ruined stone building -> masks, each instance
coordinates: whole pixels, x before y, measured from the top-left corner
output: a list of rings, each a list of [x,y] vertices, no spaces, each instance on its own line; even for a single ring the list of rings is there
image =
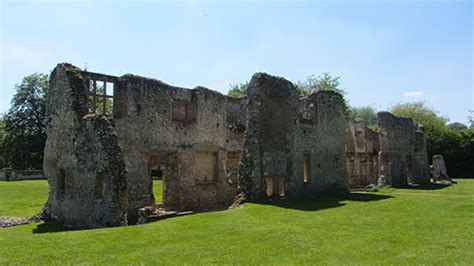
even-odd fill
[[[379,153],[380,149],[379,134],[366,126],[361,122],[351,118],[347,122],[346,154],[347,158],[346,163],[348,182],[349,187],[354,188],[363,188],[370,184],[377,184],[379,165]]]
[[[396,116],[388,112],[379,112],[378,117],[380,144],[380,174],[385,176],[390,185],[395,186],[402,186],[411,183],[425,183],[429,182],[429,170],[426,145],[423,129],[421,126],[416,126],[411,118]]]
[[[47,139],[44,158],[44,172],[49,184],[48,200],[44,208],[44,219],[49,222],[71,227],[86,228],[135,224],[138,218],[138,209],[156,205],[153,193],[152,174],[159,174],[163,179],[163,192],[162,207],[167,210],[186,210],[197,211],[227,208],[237,199],[252,201],[259,201],[273,196],[294,198],[317,195],[329,192],[344,193],[348,191],[348,183],[358,187],[375,180],[378,174],[378,153],[380,149],[384,174],[390,176],[393,184],[403,183],[403,174],[415,179],[424,173],[423,157],[426,149],[422,132],[415,129],[413,123],[380,113],[381,127],[380,148],[377,134],[354,121],[346,122],[342,96],[332,91],[315,91],[300,99],[295,86],[287,80],[259,72],[252,77],[246,97],[232,98],[202,87],[187,89],[172,86],[157,80],[131,75],[118,77],[84,71],[69,64],[59,64],[52,72],[47,102]]]
[[[71,65],[61,64],[53,70],[47,104],[48,136],[45,151],[44,170],[50,185],[49,197],[45,209],[49,221],[76,227],[93,227],[123,225],[136,221],[138,208],[154,205],[151,170],[163,171],[163,205],[167,208],[177,210],[199,210],[231,205],[235,197],[238,182],[237,173],[246,119],[246,111],[243,99],[231,98],[201,87],[190,90],[171,86],[159,81],[131,75],[116,77],[85,72]],[[99,100],[107,97],[97,93],[97,84],[101,81],[113,83],[113,115],[111,119],[93,114]]]
[[[288,197],[298,197],[329,192],[347,192],[347,182],[345,172],[345,132],[346,124],[344,114],[343,100],[340,94],[330,91],[320,91],[312,93],[303,98],[299,98],[297,91],[292,83],[282,78],[276,78],[265,74],[257,73],[251,79],[248,91],[248,120],[244,143],[242,161],[240,172],[241,189],[248,200],[260,200],[267,196],[276,195]]]
[[[415,125],[411,118],[396,116],[388,112],[378,112],[378,119],[379,130],[376,132],[366,127],[360,122],[353,119],[348,119],[347,130],[346,148],[347,158],[347,171],[348,183],[350,188],[363,188],[371,184],[377,184],[379,176],[383,176],[387,185],[398,186],[403,186],[409,183],[416,183],[420,184],[429,182],[429,172],[426,142],[422,126]]]

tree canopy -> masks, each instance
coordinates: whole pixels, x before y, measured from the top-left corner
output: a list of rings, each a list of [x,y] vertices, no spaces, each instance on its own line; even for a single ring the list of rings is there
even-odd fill
[[[378,123],[377,112],[374,107],[370,106],[363,106],[361,107],[350,107],[348,112],[348,116],[362,122],[365,125],[373,130],[377,130],[378,128]]]
[[[469,127],[464,124],[457,122],[455,122],[453,123],[448,124],[448,128],[452,130],[460,132],[461,131],[467,130],[468,128]]]
[[[329,73],[325,72],[318,76],[313,75],[307,76],[306,81],[300,81],[296,82],[295,86],[296,86],[301,96],[307,95],[310,91],[315,90],[332,90],[337,92],[344,96],[346,93],[344,89],[340,87],[340,77],[332,77]]]
[[[4,133],[1,145],[1,153],[7,166],[17,169],[41,169],[43,160],[43,151],[46,139],[45,124],[45,103],[49,82],[49,76],[41,73],[35,73],[24,78],[21,84],[15,86],[16,92],[12,100],[10,108],[4,118]]]
[[[228,91],[228,96],[236,97],[240,97],[244,96],[247,92],[249,86],[249,82],[247,81],[243,83],[231,84],[230,83],[230,87]]]

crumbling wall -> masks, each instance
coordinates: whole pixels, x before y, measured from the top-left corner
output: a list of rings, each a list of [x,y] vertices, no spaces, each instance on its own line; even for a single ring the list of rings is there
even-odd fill
[[[116,85],[114,112],[114,120],[120,144],[123,149],[128,172],[129,211],[131,215],[140,207],[154,205],[152,189],[151,169],[160,169],[163,173],[163,203],[165,208],[176,210],[199,210],[230,206],[236,193],[237,185],[237,165],[239,160],[246,120],[244,99],[231,98],[202,87],[187,89],[171,86],[160,81],[132,75],[121,76]]]
[[[378,133],[368,128],[361,122],[354,119],[348,119],[347,124],[346,153],[347,158],[346,163],[348,183],[349,187],[354,188],[363,188],[370,184],[376,184],[378,176],[378,154],[380,149],[379,144],[379,137]]]
[[[299,185],[300,189],[296,190],[297,194],[303,193],[303,195],[313,195],[325,193],[343,193],[347,191],[346,168],[345,139],[346,121],[344,113],[344,105],[342,97],[340,94],[330,90],[317,90],[312,92],[306,97],[299,100],[299,117],[297,127],[296,142],[294,148],[295,163],[294,167],[295,177]],[[304,156],[309,161],[308,176],[305,181],[305,167]]]
[[[447,185],[451,184],[456,183],[448,176],[444,159],[442,155],[433,155],[432,159],[432,163],[433,163],[430,167],[430,169],[432,177],[432,181],[437,184],[443,184]]]
[[[411,118],[396,116],[388,112],[379,112],[378,117],[381,153],[381,166],[380,173],[386,177],[388,182],[393,186],[401,186],[405,185],[409,182],[413,183],[425,180],[422,168],[427,167],[427,163],[420,158],[426,154],[424,150],[425,145],[422,146],[423,141],[417,130]],[[419,155],[416,149],[418,145],[419,151]]]
[[[298,94],[292,83],[282,78],[274,77],[264,73],[255,73],[250,81],[247,94],[248,98],[247,115],[247,126],[240,170],[240,188],[247,200],[255,201],[265,198],[267,193],[276,195],[285,186],[290,189],[293,176],[293,160],[292,151],[297,118]],[[280,178],[285,178],[281,185]]]
[[[48,92],[46,121],[47,125],[47,138],[43,166],[45,175],[48,179],[49,188],[48,199],[44,208],[45,212],[44,219],[48,222],[60,224],[65,226],[85,228],[126,225],[127,196],[126,189],[125,166],[115,132],[109,120],[101,116],[89,115],[86,102],[86,87],[80,69],[68,64],[59,64],[52,73],[50,87]]]
[[[415,133],[415,165],[413,178],[412,183],[425,184],[430,182],[430,173],[429,168],[427,148],[425,135],[423,126],[419,125]]]
[[[247,126],[240,170],[239,190],[246,200],[257,201],[273,195],[289,197],[299,197],[326,192],[336,192],[347,191],[345,172],[345,153],[344,149],[345,137],[345,123],[342,97],[337,93],[330,91],[319,91],[299,100],[297,91],[291,82],[279,77],[274,77],[264,73],[256,73],[251,79],[248,91]]]

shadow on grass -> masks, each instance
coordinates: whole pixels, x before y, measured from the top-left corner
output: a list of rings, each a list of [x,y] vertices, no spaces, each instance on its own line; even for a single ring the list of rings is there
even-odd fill
[[[257,204],[272,205],[278,207],[284,208],[301,210],[306,211],[314,211],[332,208],[340,207],[346,205],[345,203],[340,203],[343,201],[355,201],[362,202],[377,201],[392,198],[392,196],[363,193],[351,193],[346,195],[336,196],[326,196],[310,198],[302,199],[276,199],[266,200]]]
[[[74,231],[79,230],[81,229],[77,229],[69,228],[57,225],[44,223],[40,223],[42,224],[38,224],[37,227],[32,230],[32,233],[35,234],[50,233],[54,233],[68,231]]]
[[[437,190],[445,188],[450,186],[452,185],[450,185],[427,183],[428,184],[412,184],[401,186],[393,187],[395,188],[400,189],[404,189],[423,190]]]

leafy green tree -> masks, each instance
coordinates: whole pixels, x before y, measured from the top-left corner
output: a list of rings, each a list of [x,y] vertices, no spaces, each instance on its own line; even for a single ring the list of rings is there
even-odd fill
[[[439,115],[437,111],[427,106],[426,106],[425,102],[409,102],[411,103],[406,103],[394,105],[390,110],[394,115],[410,117],[417,123],[423,124],[425,127],[442,129],[446,127],[446,125],[449,120],[448,118]]]
[[[377,113],[374,107],[370,106],[363,106],[361,107],[350,107],[348,113],[349,117],[354,118],[359,121],[360,121],[373,130],[377,130],[378,126]]]
[[[313,75],[307,76],[306,81],[298,81],[295,85],[300,95],[301,96],[305,96],[309,93],[314,90],[331,90],[337,92],[342,95],[343,99],[343,103],[346,115],[348,113],[349,107],[349,103],[346,97],[346,93],[345,89],[340,87],[340,77],[332,77],[329,73],[325,72],[318,76]]]
[[[231,84],[230,83],[230,88],[228,92],[228,96],[236,97],[240,97],[244,96],[247,92],[249,86],[249,82],[247,81],[243,83]]]
[[[299,81],[295,84],[301,96],[305,96],[306,95],[313,90],[332,90],[337,92],[344,96],[346,94],[345,90],[340,87],[340,77],[333,77],[328,73],[326,72],[319,76],[311,75],[307,77],[305,81]]]
[[[456,122],[448,124],[448,128],[452,130],[460,132],[461,131],[467,130],[469,128],[466,125],[458,122]]]
[[[43,160],[43,152],[46,139],[45,122],[46,95],[48,90],[49,80],[49,76],[41,73],[35,73],[24,78],[21,84],[15,86],[16,92],[12,100],[10,108],[4,118],[4,129],[5,131],[1,147],[1,151],[8,166],[17,169],[41,169]]]

